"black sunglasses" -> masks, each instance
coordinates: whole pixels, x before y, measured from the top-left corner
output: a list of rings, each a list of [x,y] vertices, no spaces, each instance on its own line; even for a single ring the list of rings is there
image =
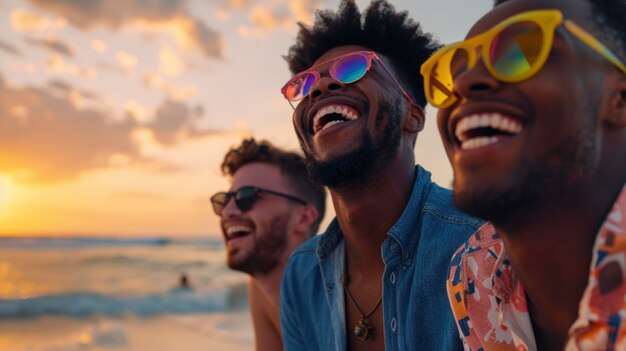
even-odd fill
[[[266,193],[282,197],[293,201],[303,205],[307,205],[307,202],[297,197],[290,195],[266,189],[250,186],[243,186],[236,191],[228,192],[221,192],[214,194],[211,198],[211,202],[215,213],[219,216],[221,216],[223,209],[234,195],[235,203],[240,211],[247,211],[251,209],[259,198],[259,193]]]

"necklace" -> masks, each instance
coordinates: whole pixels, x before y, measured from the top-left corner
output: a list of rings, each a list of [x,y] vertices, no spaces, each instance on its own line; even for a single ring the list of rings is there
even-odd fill
[[[363,342],[369,339],[369,338],[373,333],[373,327],[369,324],[368,319],[377,309],[380,305],[382,301],[382,293],[380,298],[376,304],[368,313],[364,313],[358,305],[347,287],[349,278],[344,274],[341,278],[342,284],[346,293],[361,316],[361,317],[357,323],[353,328],[353,331],[356,338]]]

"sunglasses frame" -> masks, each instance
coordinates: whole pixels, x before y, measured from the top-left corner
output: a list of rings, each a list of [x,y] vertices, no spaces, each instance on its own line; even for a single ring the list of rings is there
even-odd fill
[[[478,61],[477,49],[480,45],[480,55],[484,65],[492,76],[501,81],[509,83],[520,82],[529,78],[538,72],[544,65],[552,48],[556,30],[562,23],[565,29],[589,47],[605,58],[626,74],[626,67],[615,54],[591,34],[570,20],[564,20],[562,12],[556,9],[544,9],[521,13],[504,20],[487,31],[472,38],[445,46],[428,59],[421,67],[420,71],[424,79],[424,88],[426,97],[430,104],[440,109],[449,107],[459,98],[449,89],[439,82],[431,82],[431,74],[443,56],[454,50],[463,49],[467,56],[467,67],[465,71],[473,69]],[[533,66],[525,73],[514,76],[509,76],[498,73],[491,62],[490,52],[493,41],[502,31],[511,26],[525,22],[535,23],[543,33],[543,44]],[[449,93],[449,97],[440,104],[435,103],[431,90],[431,83],[443,92]]]
[[[235,203],[238,209],[243,212],[251,210],[259,199],[259,193],[265,193],[285,198],[303,205],[308,205],[308,203],[304,200],[295,196],[271,190],[252,186],[243,186],[235,191],[215,193],[210,199],[215,214],[221,217],[223,210],[234,197]],[[254,198],[249,208],[242,208],[239,202],[241,200],[237,195],[243,190],[253,190],[250,196]],[[218,202],[217,196],[227,196],[223,203]],[[221,208],[216,207],[221,205]]]
[[[344,84],[349,84],[358,81],[364,77],[371,67],[371,63],[374,58],[378,61],[400,90],[412,105],[416,105],[415,104],[410,96],[400,84],[395,76],[375,52],[362,50],[360,51],[353,51],[322,62],[312,66],[308,69],[297,74],[293,77],[281,88],[281,92],[295,110],[295,108],[292,103],[293,102],[302,100],[310,94],[303,95],[302,98],[296,99],[289,99],[286,94],[286,92],[290,84],[295,80],[306,75],[311,74],[314,76],[313,86],[321,79],[321,74],[314,68],[333,62],[328,71],[331,78]],[[366,68],[364,74],[357,79],[349,82],[343,82],[336,77],[336,71],[342,59],[357,55],[364,57],[367,61]]]

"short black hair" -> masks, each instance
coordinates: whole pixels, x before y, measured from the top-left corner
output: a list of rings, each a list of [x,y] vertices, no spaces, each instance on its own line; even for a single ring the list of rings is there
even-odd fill
[[[596,29],[604,34],[603,39],[603,44],[607,45],[616,55],[620,57],[622,61],[626,60],[626,0],[587,0],[590,5],[592,10],[589,16],[593,23],[595,21]],[[506,2],[510,0],[494,0],[494,7]]]
[[[265,163],[277,166],[281,171],[281,173],[287,176],[291,185],[299,196],[309,203],[316,207],[319,216],[311,227],[311,235],[315,235],[324,216],[326,200],[326,194],[324,188],[311,182],[308,178],[306,164],[304,159],[299,153],[283,150],[273,145],[268,141],[264,140],[258,141],[253,138],[248,138],[243,140],[239,146],[231,148],[226,154],[221,165],[222,173],[227,176],[233,177],[238,169],[247,164],[254,163]]]
[[[290,71],[295,74],[311,67],[316,60],[328,51],[336,47],[346,45],[357,45],[369,48],[389,58],[399,79],[418,104],[423,108],[426,104],[420,67],[440,46],[429,34],[422,31],[420,24],[409,18],[407,11],[397,12],[393,6],[385,0],[374,0],[364,13],[364,22],[354,0],[342,0],[337,12],[329,10],[317,11],[313,28],[299,23],[300,28],[295,44],[289,48],[288,54],[285,58],[288,63]]]

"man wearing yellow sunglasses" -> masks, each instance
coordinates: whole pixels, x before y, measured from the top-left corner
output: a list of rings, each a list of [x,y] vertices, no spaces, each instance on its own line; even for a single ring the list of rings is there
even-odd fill
[[[464,41],[446,46],[430,58],[422,67],[427,98],[432,105],[439,107],[438,126],[454,172],[455,203],[463,210],[489,220],[453,257],[448,283],[448,293],[460,334],[468,350],[626,350],[626,66],[626,2],[622,0],[498,0],[494,9],[475,24]]]

